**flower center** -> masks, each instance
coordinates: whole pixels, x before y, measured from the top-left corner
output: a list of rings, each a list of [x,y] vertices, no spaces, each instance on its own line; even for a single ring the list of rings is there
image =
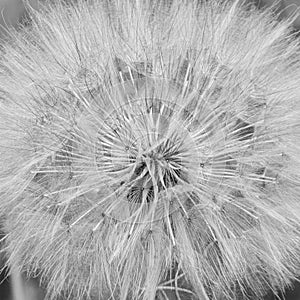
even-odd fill
[[[138,101],[123,106],[117,111],[111,114],[105,125],[98,135],[97,152],[97,163],[99,171],[109,177],[106,181],[116,189],[124,190],[124,197],[126,201],[134,203],[149,203],[157,200],[162,192],[166,192],[176,185],[190,182],[188,177],[193,170],[197,168],[193,161],[195,162],[195,145],[193,146],[187,129],[180,118],[179,109],[170,105],[172,104],[157,98],[145,99]]]
[[[175,149],[179,146],[168,140],[155,150],[153,150],[146,154],[143,154],[140,161],[135,168],[133,174],[130,179],[130,181],[135,183],[130,189],[127,195],[127,201],[138,203],[145,202],[150,202],[162,191],[174,186],[180,182],[184,181],[184,177],[182,169],[183,165],[180,156],[180,149]]]

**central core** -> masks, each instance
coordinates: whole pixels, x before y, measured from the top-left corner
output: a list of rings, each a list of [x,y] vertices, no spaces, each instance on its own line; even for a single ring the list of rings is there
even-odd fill
[[[197,149],[188,126],[191,122],[186,122],[184,110],[174,104],[154,97],[137,100],[132,100],[113,111],[105,121],[98,133],[97,151],[96,156],[98,169],[105,181],[117,193],[119,197],[131,203],[146,203],[157,202],[160,198],[169,193],[174,186],[188,184],[197,177],[198,165]]]
[[[141,156],[141,159],[136,164],[132,175],[131,176],[129,181],[133,183],[133,185],[130,189],[127,195],[127,201],[138,203],[145,202],[150,202],[154,200],[154,197],[162,191],[174,186],[183,180],[183,175],[181,161],[179,154],[179,149],[175,152],[176,144],[169,148],[166,146],[171,144],[168,140],[164,146],[160,146],[155,150]]]

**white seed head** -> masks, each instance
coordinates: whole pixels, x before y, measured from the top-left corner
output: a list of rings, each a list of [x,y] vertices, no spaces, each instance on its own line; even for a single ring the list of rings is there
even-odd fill
[[[291,35],[290,21],[276,22],[270,12],[260,12],[250,7],[246,8],[237,1],[154,1],[146,0],[104,1],[88,0],[71,4],[55,1],[42,11],[32,13],[32,24],[27,28],[13,33],[14,37],[2,47],[0,65],[0,210],[6,235],[5,242],[9,265],[15,265],[30,275],[39,275],[46,286],[48,299],[56,299],[62,295],[69,299],[131,299],[135,300],[174,299],[260,299],[265,292],[281,290],[300,274],[300,60],[299,42]]]

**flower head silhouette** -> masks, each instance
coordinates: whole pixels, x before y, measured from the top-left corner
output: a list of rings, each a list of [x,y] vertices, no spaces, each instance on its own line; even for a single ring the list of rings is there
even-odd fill
[[[0,210],[6,235],[5,241],[9,264],[16,266],[32,275],[40,275],[47,288],[49,300],[62,296],[78,299],[250,299],[259,298],[268,290],[281,290],[300,273],[300,65],[298,41],[293,38],[287,22],[275,22],[270,13],[243,8],[238,2],[164,1],[90,1],[71,4],[55,1],[42,11],[32,13],[32,25],[14,34],[14,38],[3,47],[0,68]]]

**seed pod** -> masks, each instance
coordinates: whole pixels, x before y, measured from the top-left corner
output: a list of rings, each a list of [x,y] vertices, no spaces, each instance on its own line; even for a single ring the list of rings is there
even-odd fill
[[[54,1],[38,12],[33,10],[31,26],[13,34],[13,38],[2,47],[0,67],[0,211],[6,236],[5,245],[9,265],[19,268],[33,276],[39,275],[46,286],[48,299],[109,299],[132,300],[175,299],[259,299],[270,290],[275,292],[283,289],[300,274],[300,58],[299,43],[292,35],[288,22],[276,22],[269,12],[259,12],[252,8],[246,9],[237,1],[132,1],[102,1],[90,0],[73,3]]]

